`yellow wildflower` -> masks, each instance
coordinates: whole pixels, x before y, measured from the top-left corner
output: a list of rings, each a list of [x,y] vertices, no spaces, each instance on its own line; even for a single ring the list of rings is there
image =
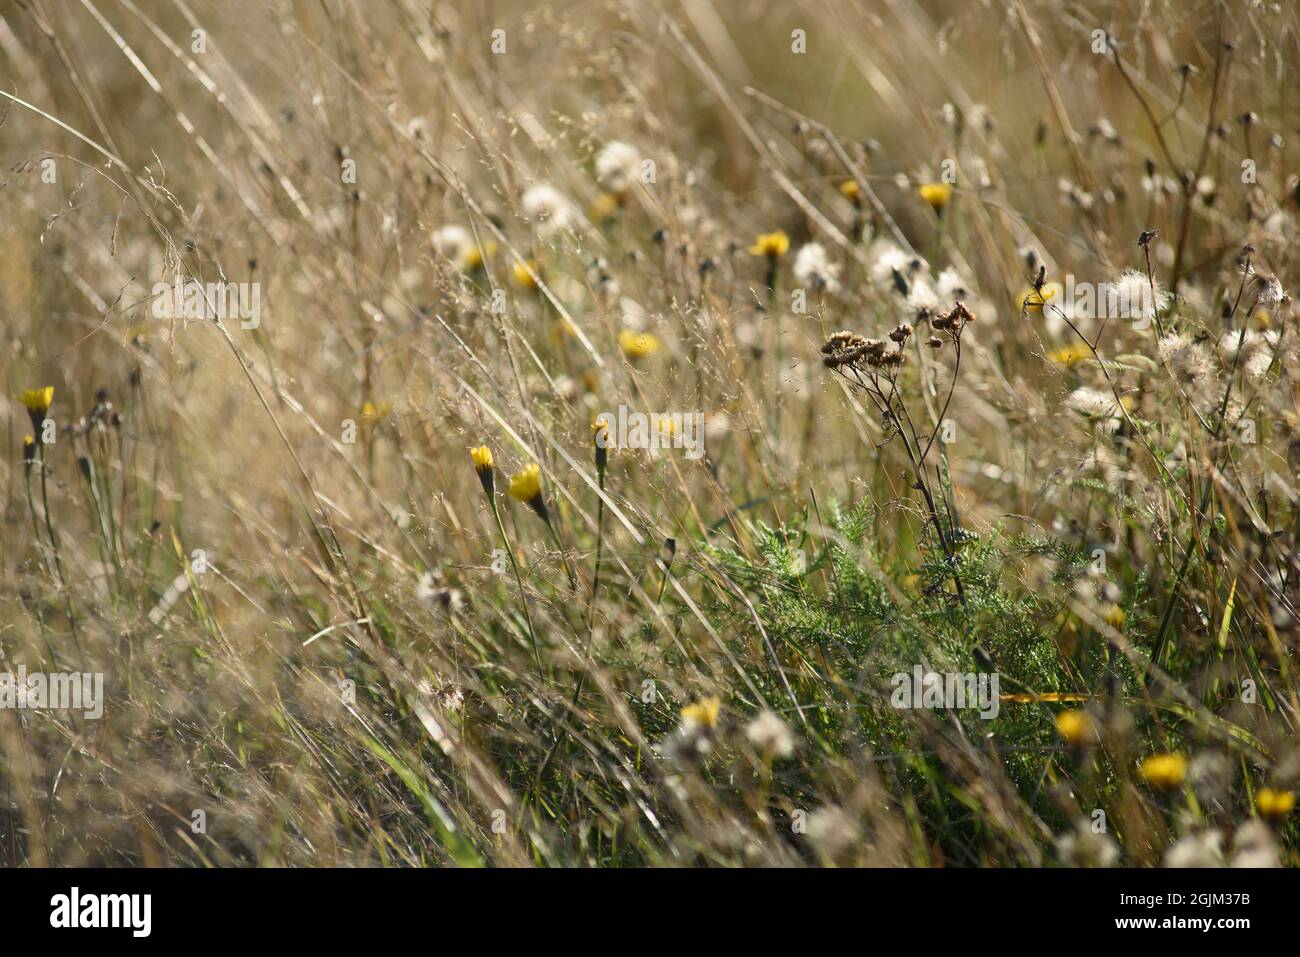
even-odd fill
[[[32,422],[34,431],[39,431],[51,406],[55,390],[53,386],[47,386],[42,388],[25,390],[21,395],[21,400],[27,411]]]
[[[1103,621],[1111,627],[1118,630],[1124,626],[1126,619],[1125,613],[1121,607],[1113,603],[1108,603],[1103,606],[1102,613]]]
[[[25,390],[22,394],[22,402],[29,412],[39,411],[44,412],[50,408],[55,390],[53,386],[47,386],[42,388]]]
[[[937,213],[941,213],[951,200],[952,192],[952,186],[946,183],[928,183],[919,186],[919,193],[922,199]]]
[[[508,493],[512,498],[530,505],[541,496],[540,467],[537,463],[531,463],[522,470],[511,476],[508,489]]]
[[[482,267],[485,260],[496,252],[498,247],[495,241],[489,240],[480,246],[472,245],[464,252],[460,264],[462,269],[468,272],[472,272]]]
[[[1156,788],[1166,790],[1172,789],[1181,785],[1185,779],[1188,766],[1188,758],[1181,753],[1173,752],[1152,755],[1143,760],[1139,769],[1140,775],[1147,783]]]
[[[611,193],[600,193],[592,203],[590,209],[590,217],[595,223],[603,222],[614,216],[618,209],[618,199]]]
[[[691,728],[708,730],[716,727],[720,711],[720,699],[715,696],[704,698],[683,708],[681,714],[683,725]]]
[[[1059,348],[1048,355],[1052,362],[1071,368],[1090,357],[1091,353],[1087,347],[1081,344]]]
[[[782,256],[788,252],[790,245],[789,236],[781,229],[773,232],[758,235],[755,244],[748,249],[749,253],[756,256],[765,256],[772,259]]]
[[[487,495],[491,498],[494,491],[494,464],[492,452],[486,445],[470,449],[472,462]]]
[[[536,260],[517,260],[513,267],[513,276],[517,284],[525,288],[537,288],[537,278],[540,274],[540,268]]]
[[[1256,792],[1255,803],[1256,809],[1261,816],[1267,819],[1276,821],[1286,817],[1295,807],[1295,796],[1294,792],[1265,787]]]
[[[1028,288],[1022,291],[1016,299],[1016,303],[1022,313],[1028,313],[1032,315],[1040,315],[1043,311],[1045,305],[1061,291],[1060,285],[1056,283],[1046,283],[1040,289]]]
[[[841,182],[838,188],[841,195],[855,204],[859,203],[860,197],[860,187],[856,180],[849,179]]]
[[[1091,718],[1085,711],[1075,709],[1059,712],[1055,719],[1055,727],[1062,740],[1068,744],[1079,745],[1095,736],[1095,732]]]
[[[660,345],[656,337],[649,333],[643,332],[639,333],[631,329],[625,329],[620,332],[619,339],[619,345],[622,352],[628,359],[638,359],[647,357],[658,351]]]

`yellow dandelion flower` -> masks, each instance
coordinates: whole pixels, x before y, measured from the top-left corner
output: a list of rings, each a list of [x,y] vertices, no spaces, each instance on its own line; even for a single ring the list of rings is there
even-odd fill
[[[1118,630],[1124,626],[1126,619],[1125,613],[1121,607],[1113,603],[1107,603],[1102,610],[1102,617],[1104,622],[1111,627]]]
[[[625,329],[620,332],[619,341],[620,350],[629,359],[641,359],[654,354],[659,350],[660,344],[656,337],[649,333],[643,332],[639,333],[631,329]]]
[[[1088,714],[1081,710],[1074,709],[1060,712],[1055,719],[1055,726],[1058,734],[1065,743],[1073,745],[1079,745],[1094,737],[1095,733],[1092,720]]]
[[[590,218],[597,223],[603,222],[614,216],[618,209],[618,199],[610,193],[601,193],[592,203],[590,209]]]
[[[920,186],[919,191],[920,197],[937,213],[941,213],[951,200],[953,190],[951,185],[944,183],[928,183]]]
[[[22,394],[21,399],[29,413],[39,412],[43,413],[48,411],[52,403],[55,390],[53,386],[47,386],[42,388],[25,390]]]
[[[525,288],[537,288],[537,281],[535,277],[540,276],[540,268],[536,260],[531,259],[526,261],[520,260],[516,261],[513,267],[513,276],[517,284]]]
[[[1056,283],[1045,283],[1041,289],[1028,288],[1022,291],[1016,299],[1016,303],[1021,312],[1033,315],[1041,315],[1046,304],[1061,292],[1061,286]]]
[[[1286,817],[1295,807],[1295,794],[1291,791],[1266,787],[1260,789],[1255,795],[1255,804],[1257,812],[1264,818],[1276,821]]]
[[[472,461],[485,492],[490,499],[493,495],[495,483],[493,454],[488,446],[472,447],[470,451]]]
[[[717,724],[720,711],[720,699],[714,695],[699,700],[682,708],[681,713],[682,721],[684,726],[700,729],[713,729]]]
[[[39,431],[51,406],[55,390],[53,386],[48,386],[40,388],[24,390],[20,398],[28,413],[32,423],[34,431]]]
[[[773,232],[758,235],[755,244],[749,248],[749,254],[757,256],[764,256],[774,259],[784,255],[788,252],[790,245],[789,236],[782,230],[777,230]]]
[[[1049,354],[1049,359],[1054,363],[1070,368],[1091,357],[1091,351],[1083,344],[1078,344],[1058,349]]]
[[[463,254],[460,265],[462,269],[468,272],[472,272],[483,267],[485,260],[496,252],[498,244],[490,240],[480,246],[472,245]]]
[[[857,181],[850,179],[840,183],[838,188],[840,193],[847,199],[856,204],[860,198],[860,188]]]
[[[36,443],[35,438],[31,435],[25,435],[23,441],[23,461],[25,466],[29,471],[36,458]]]
[[[1152,755],[1143,760],[1139,768],[1140,775],[1150,786],[1164,790],[1169,790],[1180,786],[1186,778],[1188,763],[1187,757],[1181,753],[1173,752]]]
[[[540,466],[536,463],[530,463],[525,468],[511,476],[508,489],[509,496],[521,502],[531,504],[541,496],[541,489]]]

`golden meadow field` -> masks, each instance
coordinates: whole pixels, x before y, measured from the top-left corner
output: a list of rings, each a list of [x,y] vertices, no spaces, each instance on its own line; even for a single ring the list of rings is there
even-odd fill
[[[1297,11],[1293,4],[1223,0],[1077,3],[1058,0],[686,0],[466,3],[335,0],[16,0],[0,9],[0,282],[5,500],[0,570],[0,862],[23,865],[970,866],[1279,866],[1296,862],[1300,489]],[[100,676],[98,703],[54,701],[55,675]]]

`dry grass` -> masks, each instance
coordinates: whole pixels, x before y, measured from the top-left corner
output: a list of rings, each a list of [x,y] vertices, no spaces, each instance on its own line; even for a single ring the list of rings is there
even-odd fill
[[[1296,827],[1283,797],[1300,784],[1296,660],[1300,437],[1294,300],[1274,301],[1262,275],[1296,290],[1297,14],[1288,4],[893,1],[453,4],[19,0],[0,15],[4,177],[0,206],[7,493],[0,595],[0,669],[103,671],[105,715],[0,708],[0,860],[7,864],[973,865],[1295,863]],[[591,423],[619,407],[704,414],[704,455],[620,448],[598,469]],[[890,676],[914,667],[1001,675],[1001,713],[892,708]],[[1025,293],[1037,283],[1114,282],[1173,292],[1150,324],[1073,318]],[[261,324],[156,316],[152,288],[183,279],[258,283]],[[837,329],[880,338],[904,321],[915,326],[901,366],[824,366],[821,345]],[[53,439],[25,466],[23,390],[53,385]],[[550,526],[505,492],[510,474],[536,460]],[[485,444],[496,458],[494,514],[468,455]],[[628,184],[596,169],[609,143],[628,143]],[[972,316],[959,335],[930,324],[960,299]],[[791,248],[751,255],[756,236],[781,230]],[[1094,53],[1095,29],[1108,29],[1120,44]]]

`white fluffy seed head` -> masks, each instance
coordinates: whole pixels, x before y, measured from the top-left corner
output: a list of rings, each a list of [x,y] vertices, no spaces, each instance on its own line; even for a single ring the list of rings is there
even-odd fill
[[[621,141],[610,141],[600,150],[595,161],[596,176],[599,183],[606,188],[616,192],[622,192],[630,188],[636,178],[641,159],[639,151],[631,145]]]
[[[801,247],[795,258],[793,269],[794,276],[800,284],[811,286],[815,289],[826,289],[835,290],[838,286],[839,264],[831,262],[824,247],[819,242],[810,242]]]
[[[567,227],[573,218],[573,207],[569,200],[548,184],[538,184],[525,191],[521,203],[525,215],[533,221],[539,233],[543,235],[549,235]]]

